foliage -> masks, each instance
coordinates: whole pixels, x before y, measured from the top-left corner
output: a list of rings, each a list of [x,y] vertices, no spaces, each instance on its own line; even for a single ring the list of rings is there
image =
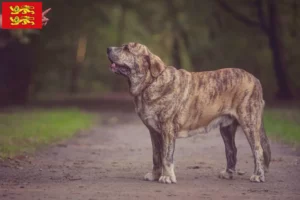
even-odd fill
[[[130,41],[140,42],[147,45],[152,51],[160,56],[168,65],[180,64],[182,68],[194,71],[212,70],[227,67],[236,67],[243,68],[252,73],[260,79],[263,85],[266,97],[272,97],[277,89],[276,80],[272,66],[272,56],[266,36],[259,29],[255,29],[237,21],[220,7],[216,0],[192,0],[188,1],[178,0],[130,0],[98,1],[90,0],[86,1],[72,0],[42,0],[44,9],[51,6],[52,10],[49,14],[50,21],[39,34],[34,46],[36,55],[36,64],[32,78],[31,95],[39,93],[47,93],[68,92],[72,77],[72,72],[76,63],[76,54],[79,38],[83,36],[87,38],[87,49],[84,62],[80,65],[78,81],[79,91],[84,92],[92,92],[99,91],[99,93],[111,90],[127,90],[125,79],[113,75],[108,68],[109,63],[106,57],[106,48]],[[285,1],[278,1],[284,46],[284,52],[287,63],[286,69],[289,83],[295,95],[298,95],[300,84],[298,77],[300,73],[298,65],[300,56],[298,48],[300,16],[295,9],[300,4],[293,0]],[[253,6],[254,0],[235,1],[223,0],[229,3],[235,9],[256,20],[256,12]],[[179,56],[174,51],[174,40],[179,41]]]
[[[74,135],[77,131],[88,128],[93,123],[93,116],[89,114],[83,113],[75,109],[65,109],[61,110],[56,109],[52,110],[31,110],[33,111],[16,110],[11,113],[0,113],[0,157],[14,156],[21,153],[34,151],[36,148],[44,146],[44,145],[68,138]]]
[[[264,115],[264,121],[267,134],[273,139],[275,139],[280,140],[293,145],[298,146],[300,145],[300,131],[299,133],[300,125],[300,111],[298,110],[286,110],[280,109],[282,110],[276,109],[277,110],[271,109],[273,110],[266,110],[265,114]]]

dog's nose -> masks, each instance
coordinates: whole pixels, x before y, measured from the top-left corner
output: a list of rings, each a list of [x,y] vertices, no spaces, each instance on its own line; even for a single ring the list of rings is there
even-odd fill
[[[107,53],[108,55],[111,51],[112,49],[113,48],[109,47],[107,49]]]

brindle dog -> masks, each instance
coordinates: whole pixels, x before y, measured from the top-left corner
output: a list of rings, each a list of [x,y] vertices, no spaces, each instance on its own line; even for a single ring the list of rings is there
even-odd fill
[[[115,73],[124,76],[128,79],[131,94],[134,98],[135,108],[137,113],[150,132],[153,150],[153,167],[152,172],[146,174],[144,179],[151,181],[158,181],[162,183],[176,183],[176,177],[174,171],[173,157],[175,148],[175,142],[176,138],[185,138],[196,134],[209,132],[213,128],[219,127],[225,146],[227,165],[225,170],[219,173],[221,178],[232,179],[233,175],[236,171],[235,167],[237,160],[237,149],[235,143],[235,134],[238,126],[241,126],[247,138],[253,153],[254,159],[254,173],[249,179],[254,182],[265,182],[265,171],[268,169],[271,158],[271,153],[268,139],[265,133],[262,119],[264,104],[262,88],[259,80],[244,70],[235,68],[226,68],[214,71],[196,72],[189,72],[183,69],[177,69],[171,66],[167,66],[159,57],[155,55],[144,45],[137,43],[129,43],[120,47],[111,47],[107,48],[107,54],[111,64],[110,69]]]

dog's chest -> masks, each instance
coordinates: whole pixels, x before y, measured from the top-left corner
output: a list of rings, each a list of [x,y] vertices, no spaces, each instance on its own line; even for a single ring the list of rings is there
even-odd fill
[[[135,103],[135,110],[138,115],[142,121],[147,127],[152,129],[158,132],[159,132],[158,118],[153,107],[150,106],[142,102],[140,97],[136,97],[134,101]]]
[[[160,129],[158,121],[158,117],[153,113],[148,111],[149,112],[137,112],[137,113],[144,124],[149,128],[154,130],[158,132],[160,132]]]

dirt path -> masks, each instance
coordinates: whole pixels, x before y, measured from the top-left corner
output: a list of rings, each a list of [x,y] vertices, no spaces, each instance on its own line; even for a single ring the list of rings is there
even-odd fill
[[[155,182],[147,182],[142,179],[145,173],[151,171],[152,161],[152,154],[150,136],[145,128],[134,113],[109,113],[101,115],[107,117],[106,121],[98,124],[91,132],[82,134],[64,144],[55,145],[24,161],[20,161],[18,167],[9,167],[10,163],[14,165],[18,161],[13,161],[0,165],[0,200],[17,199],[23,200],[66,199],[78,200],[115,199],[200,199],[228,199],[232,200],[251,199],[276,199],[280,200],[295,199],[300,200],[300,157],[294,153],[287,147],[280,145],[272,144],[273,158],[270,171],[267,175],[265,184],[249,183],[249,177],[253,169],[253,162],[248,143],[242,133],[237,134],[238,160],[238,168],[248,172],[243,176],[239,176],[232,180],[220,180],[217,176],[219,171],[223,169],[225,162],[224,146],[218,130],[207,135],[201,135],[191,138],[177,140],[175,158],[178,184],[166,185]],[[118,118],[109,118],[114,116]]]

